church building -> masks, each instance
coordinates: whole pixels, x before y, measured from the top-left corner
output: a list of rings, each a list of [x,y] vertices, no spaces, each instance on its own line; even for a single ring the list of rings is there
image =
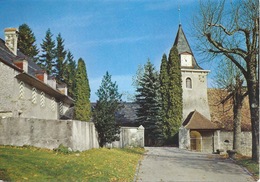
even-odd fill
[[[179,56],[181,64],[182,83],[183,95],[183,117],[182,125],[179,131],[179,147],[185,149],[207,152],[213,152],[215,149],[214,142],[214,138],[215,132],[218,128],[215,124],[210,121],[211,120],[207,94],[207,76],[210,71],[202,69],[198,64],[191,49],[183,30],[181,25],[179,25],[178,31],[174,42],[174,46],[177,46]]]

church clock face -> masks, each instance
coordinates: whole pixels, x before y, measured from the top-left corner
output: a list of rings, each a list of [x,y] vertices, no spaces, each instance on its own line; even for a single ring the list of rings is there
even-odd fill
[[[181,57],[181,66],[185,66],[190,67],[192,66],[192,55],[186,54],[182,54]]]

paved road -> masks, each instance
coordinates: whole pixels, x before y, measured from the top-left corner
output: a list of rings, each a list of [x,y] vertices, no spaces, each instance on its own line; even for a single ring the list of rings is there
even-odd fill
[[[222,159],[219,155],[194,152],[183,150],[177,148],[169,147],[147,147],[146,150],[148,150],[144,158],[139,167],[139,171],[136,178],[136,182],[156,182],[158,181],[162,182],[183,181],[188,182],[193,181],[222,182],[253,182],[254,180],[243,168],[235,164],[232,160],[228,159]]]

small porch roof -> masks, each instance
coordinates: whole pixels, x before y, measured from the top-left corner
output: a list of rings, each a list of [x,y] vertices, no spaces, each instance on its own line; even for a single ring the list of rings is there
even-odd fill
[[[195,110],[196,111],[191,112],[187,117],[183,123],[184,128],[194,130],[218,130],[219,128],[218,126],[213,123],[208,119],[200,113],[199,112]]]

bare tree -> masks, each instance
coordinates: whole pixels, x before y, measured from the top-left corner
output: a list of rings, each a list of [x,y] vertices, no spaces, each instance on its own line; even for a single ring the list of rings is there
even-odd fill
[[[252,160],[259,162],[259,93],[258,70],[259,31],[259,0],[242,0],[234,1],[230,0],[228,1],[222,0],[218,1],[210,0],[208,1],[201,1],[200,6],[200,11],[198,15],[194,20],[195,29],[199,41],[200,50],[207,53],[212,56],[211,58],[217,61],[216,57],[223,57],[227,58],[237,66],[245,77],[249,96],[250,109],[252,132]],[[241,64],[236,60],[242,60],[244,64]]]
[[[217,88],[223,89],[227,91],[227,95],[226,95],[222,98],[220,98],[220,100],[219,104],[224,104],[230,100],[232,101],[233,115],[233,149],[239,152],[240,152],[241,134],[241,122],[242,110],[243,102],[244,98],[248,95],[247,89],[244,89],[243,86],[244,78],[240,71],[233,63],[228,60],[224,60],[219,63],[219,67],[216,75],[214,80],[215,80]]]

